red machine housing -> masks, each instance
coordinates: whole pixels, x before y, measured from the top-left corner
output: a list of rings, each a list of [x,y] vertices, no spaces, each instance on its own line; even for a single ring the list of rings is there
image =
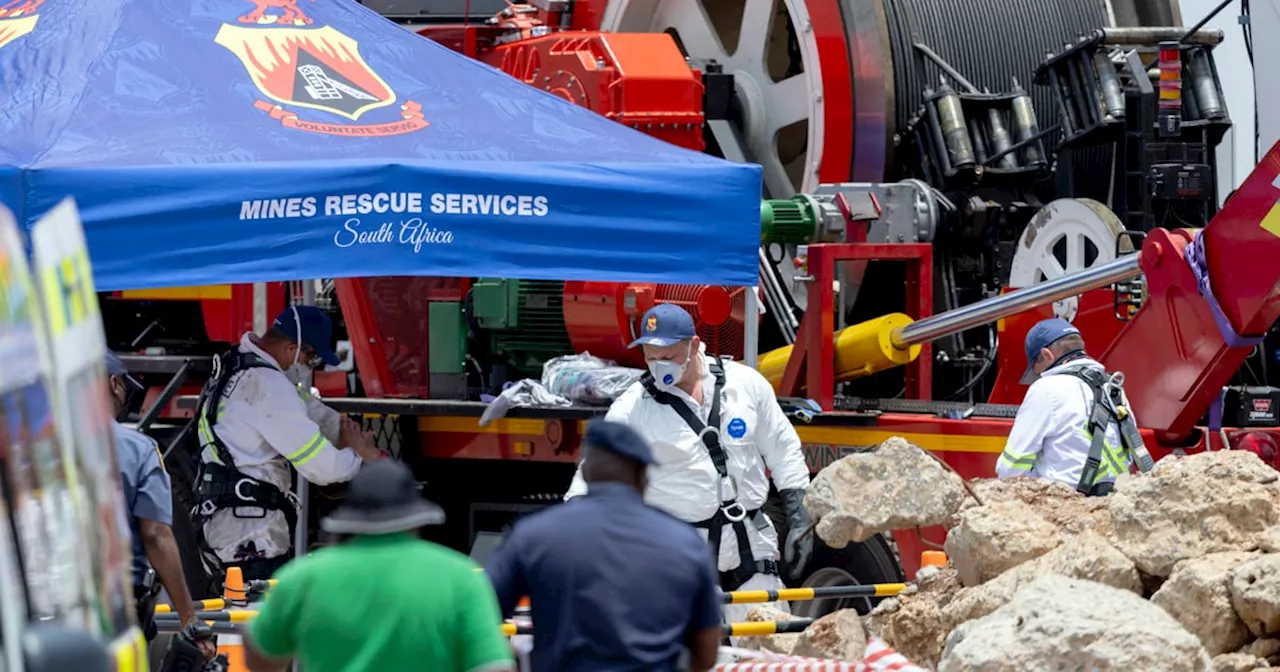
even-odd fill
[[[520,80],[659,139],[695,151],[705,150],[702,73],[690,68],[672,37],[666,34],[613,34],[594,32],[538,33],[560,23],[558,14],[515,4],[498,15],[496,22],[472,26],[432,26],[419,33],[496,67]],[[431,302],[462,302],[470,283],[447,278],[369,278],[337,281],[338,295],[367,397],[429,397],[428,367],[430,359],[428,338]],[[643,366],[641,354],[626,347],[634,338],[636,321],[652,304],[669,302],[682,305],[693,314],[701,338],[713,352],[739,358],[743,356],[745,297],[743,288],[589,282],[567,282],[564,291],[564,325],[574,349],[631,366]]]
[[[646,310],[659,303],[673,303],[686,309],[693,316],[699,337],[713,353],[741,358],[744,350],[745,289],[739,287],[705,286],[666,284],[629,284],[582,281],[566,282],[564,294],[564,321],[572,346],[576,352],[585,352],[632,367],[643,367],[643,357],[640,352],[626,347],[636,338],[639,318]]]

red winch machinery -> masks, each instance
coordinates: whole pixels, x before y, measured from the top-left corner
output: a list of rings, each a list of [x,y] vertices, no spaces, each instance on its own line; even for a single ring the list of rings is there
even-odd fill
[[[767,201],[762,202],[760,264],[762,370],[791,408],[812,469],[896,434],[931,449],[967,477],[990,476],[1022,395],[1023,337],[1034,321],[1057,314],[1081,328],[1093,356],[1126,375],[1126,388],[1150,445],[1161,453],[1244,446],[1275,464],[1280,371],[1271,332],[1278,313],[1280,148],[1274,148],[1219,212],[1216,153],[1230,125],[1213,49],[1228,36],[1201,26],[1188,30],[1169,0],[1062,0],[1047,14],[1042,0],[539,0],[522,5],[496,0],[366,1],[418,33],[534,86],[673,144],[763,166]],[[746,289],[713,286],[390,277],[119,293],[104,300],[108,334],[117,350],[139,352],[129,363],[151,385],[142,425],[171,429],[170,446],[182,445],[191,410],[179,398],[198,392],[201,355],[216,353],[295,299],[333,308],[352,358],[338,371],[318,372],[315,383],[338,410],[380,418],[397,429],[396,449],[427,476],[431,496],[465,524],[447,541],[467,547],[490,512],[534,509],[566,488],[584,422],[602,409],[522,409],[481,429],[479,395],[496,393],[506,381],[538,376],[549,358],[582,351],[637,367],[636,354],[626,349],[642,312],[659,302],[689,307],[711,351],[743,357]],[[899,572],[884,540],[820,551],[809,583],[892,580]],[[894,535],[909,571],[923,541],[913,532]],[[789,398],[813,399],[822,410],[815,413]]]

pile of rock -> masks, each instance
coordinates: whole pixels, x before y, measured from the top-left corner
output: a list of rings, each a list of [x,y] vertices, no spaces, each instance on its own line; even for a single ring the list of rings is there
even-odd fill
[[[1250,452],[1226,451],[1162,460],[1150,474],[1120,480],[1110,498],[1086,498],[1068,487],[1036,479],[976,480],[967,485],[919,448],[893,438],[875,451],[846,457],[819,473],[804,502],[818,522],[816,533],[828,544],[839,548],[889,530],[944,524],[949,530],[945,547],[951,563],[945,569],[922,569],[914,586],[897,598],[884,600],[862,626],[917,664],[939,670],[1087,669],[1245,672],[1280,665],[1280,476]],[[774,650],[785,649],[786,640],[765,644]]]

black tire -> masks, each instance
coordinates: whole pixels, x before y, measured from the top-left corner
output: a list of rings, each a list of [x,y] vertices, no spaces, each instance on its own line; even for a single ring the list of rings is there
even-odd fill
[[[814,555],[807,570],[804,585],[809,586],[862,585],[905,582],[905,574],[897,557],[884,535],[877,535],[864,542],[850,544],[841,550],[832,548],[816,539]],[[816,618],[840,609],[853,608],[861,614],[869,613],[883,598],[871,597],[853,598],[830,598],[792,604],[792,610],[797,616]]]
[[[815,536],[813,555],[803,574],[803,581],[794,582],[784,577],[784,582],[790,587],[806,586],[865,585],[885,583],[900,583],[905,581],[905,573],[893,548],[883,535],[877,535],[862,543],[852,543],[842,549],[832,549]],[[798,616],[816,618],[840,609],[854,608],[861,614],[869,613],[883,597],[825,599],[791,603],[792,612]],[[762,508],[774,524],[780,544],[785,543],[789,528],[775,490]]]

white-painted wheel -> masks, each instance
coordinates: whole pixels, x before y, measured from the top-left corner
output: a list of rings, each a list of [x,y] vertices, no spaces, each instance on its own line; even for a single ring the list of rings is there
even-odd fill
[[[768,197],[785,198],[798,192],[809,193],[817,186],[823,139],[822,82],[816,42],[803,0],[612,0],[604,12],[601,29],[610,32],[670,32],[691,59],[713,59],[734,75],[738,98],[742,105],[743,134],[750,160],[761,164]],[[796,66],[788,54],[788,16],[795,29],[803,72],[784,76]]]
[[[1103,204],[1088,198],[1066,198],[1053,201],[1036,213],[1022,234],[1011,263],[1009,286],[1015,288],[1027,287],[1112,261],[1116,258],[1116,238],[1125,228],[1116,215]],[[1069,321],[1074,320],[1079,308],[1078,297],[1069,297],[1053,303],[1054,315]],[[1121,250],[1131,251],[1131,244],[1124,239]]]

